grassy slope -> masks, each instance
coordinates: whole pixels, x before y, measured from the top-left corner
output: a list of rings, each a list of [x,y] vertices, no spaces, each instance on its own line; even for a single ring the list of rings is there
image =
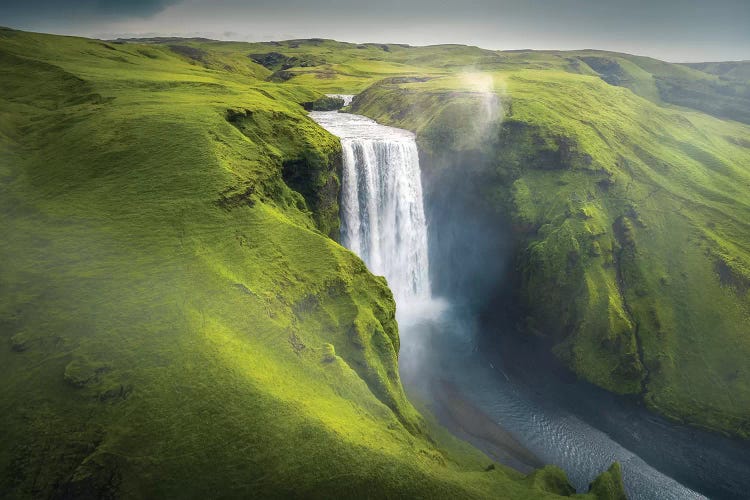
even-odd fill
[[[486,176],[485,200],[512,216],[520,246],[518,266],[522,293],[529,308],[525,329],[555,333],[557,354],[582,376],[616,392],[642,393],[651,407],[674,418],[730,433],[750,437],[750,374],[746,364],[750,351],[746,328],[750,314],[747,292],[750,282],[749,226],[750,214],[750,127],[669,104],[692,105],[721,116],[727,105],[742,114],[747,109],[739,96],[725,102],[714,87],[719,77],[690,68],[639,57],[593,51],[567,53],[525,51],[496,53],[468,47],[387,48],[368,46],[364,48],[327,41],[295,42],[276,44],[232,45],[234,51],[275,51],[300,55],[307,53],[331,60],[325,74],[298,67],[289,83],[299,82],[324,91],[357,92],[363,88],[363,77],[370,82],[394,76],[430,76],[430,81],[390,80],[370,87],[355,104],[356,111],[418,132],[421,149],[428,158],[480,151],[486,162],[470,169],[471,175]],[[489,75],[492,90],[503,96],[505,123],[485,136],[472,124],[481,113],[482,89]],[[679,81],[689,89],[702,89],[695,102],[680,100],[665,90],[665,82]],[[342,63],[368,70],[362,75],[353,75],[341,69]],[[714,98],[725,107],[707,109],[704,104]]]
[[[745,243],[750,237],[750,199],[746,196],[750,178],[750,151],[732,140],[748,136],[749,128],[696,113],[663,110],[629,93],[594,82],[561,75],[542,79],[517,77],[509,81],[509,92],[515,97],[512,117],[550,133],[573,138],[577,150],[568,172],[530,172],[514,185],[513,204],[520,216],[540,228],[540,240],[529,247],[532,253],[544,244],[537,256],[554,267],[539,277],[569,278],[569,270],[562,268],[566,252],[576,251],[580,260],[573,268],[583,272],[581,298],[576,337],[567,354],[572,365],[586,377],[614,390],[634,390],[621,384],[637,380],[642,372],[646,401],[664,413],[696,423],[750,436],[750,373],[745,362],[750,351],[745,329],[750,312],[745,284],[750,276],[750,254]],[[576,164],[575,155],[590,155],[591,163],[582,168]],[[549,206],[550,192],[566,206]],[[723,266],[732,269],[723,277],[717,270]],[[609,364],[607,354],[615,352],[615,364]],[[523,197],[527,188],[532,198]],[[644,368],[638,371],[638,357]],[[542,282],[531,288],[541,290]],[[602,108],[601,101],[613,104]]]
[[[744,436],[750,436],[750,373],[746,370],[750,347],[745,330],[750,313],[746,292],[750,282],[749,221],[750,149],[742,145],[750,130],[747,126],[719,120],[699,113],[664,108],[592,76],[552,71],[523,70],[492,74],[496,91],[505,93],[506,116],[503,126],[477,141],[477,130],[460,126],[481,115],[481,95],[456,94],[462,80],[453,78],[371,88],[355,103],[357,111],[418,131],[423,151],[429,156],[481,149],[488,162],[472,174],[487,176],[485,198],[512,215],[522,243],[519,262],[524,300],[530,309],[527,330],[556,334],[558,355],[582,376],[616,392],[643,393],[652,407],[677,419]],[[423,112],[419,121],[399,112],[408,101]]]
[[[688,63],[683,65],[711,74],[716,75],[726,80],[746,81],[750,80],[750,61],[731,61],[729,62]]]
[[[301,86],[273,84],[254,79],[269,72],[237,55],[208,55],[201,61],[158,45],[115,44],[2,30],[0,34],[0,252],[0,333],[2,337],[0,391],[0,489],[5,497],[79,496],[182,497],[270,495],[303,496],[378,496],[543,498],[566,489],[561,471],[550,467],[525,478],[500,466],[486,473],[487,458],[428,426],[404,397],[397,371],[398,338],[391,295],[383,280],[370,275],[360,260],[325,236],[331,222],[311,214],[304,199],[283,183],[283,162],[302,159],[331,180],[339,143],[306,118],[299,103],[319,96]],[[227,109],[236,110],[232,124],[227,121]],[[612,497],[609,486],[599,497]]]
[[[672,64],[646,57],[598,51],[571,52],[609,83],[631,89],[636,94],[658,103],[666,103],[696,109],[721,118],[750,123],[750,79],[748,75],[747,65],[742,63]]]

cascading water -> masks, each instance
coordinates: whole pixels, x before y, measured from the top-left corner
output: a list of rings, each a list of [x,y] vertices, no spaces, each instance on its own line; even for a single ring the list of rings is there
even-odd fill
[[[385,276],[400,309],[430,300],[430,293],[427,231],[422,194],[418,153],[414,135],[407,131],[381,125],[365,117],[337,112],[315,112],[310,115],[327,130],[341,138],[343,161],[341,205],[341,243],[363,259],[373,273]]]

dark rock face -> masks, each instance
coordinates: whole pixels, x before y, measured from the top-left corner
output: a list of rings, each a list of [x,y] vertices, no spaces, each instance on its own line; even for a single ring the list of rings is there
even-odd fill
[[[319,57],[309,55],[293,56],[287,56],[277,52],[270,52],[261,54],[249,54],[248,57],[255,62],[273,71],[285,70],[296,67],[313,67],[322,65],[327,62]]]
[[[284,65],[289,59],[288,57],[281,54],[277,52],[271,52],[263,54],[251,54],[247,56],[255,62],[269,69],[273,69],[278,68]]]
[[[309,111],[332,111],[340,109],[344,106],[344,101],[342,98],[326,96],[314,101],[303,103],[304,108]]]
[[[185,57],[201,62],[206,62],[207,52],[199,48],[183,45],[169,45],[169,48],[174,52]]]
[[[296,76],[295,72],[284,70],[275,71],[275,72],[267,78],[268,81],[276,83],[281,83],[290,80]]]
[[[581,57],[580,59],[596,71],[603,80],[611,85],[620,86],[623,84],[623,79],[627,78],[627,76],[620,64],[615,60],[602,57]]]
[[[339,236],[338,199],[340,188],[339,173],[341,169],[341,156],[339,152],[331,155],[324,161],[320,158],[309,155],[283,162],[282,167],[282,175],[285,183],[303,196],[308,206],[313,212],[313,216],[319,229],[337,241]]]
[[[299,143],[296,128],[280,128],[274,124],[281,120],[284,116],[265,111],[251,110],[233,110],[229,109],[225,119],[253,141],[263,142],[256,131],[263,128],[273,129],[278,140],[283,142],[288,152],[280,161],[279,175],[275,180],[283,183],[301,196],[295,202],[302,210],[309,210],[318,230],[338,241],[339,229],[338,197],[340,188],[341,158],[341,151],[339,142],[322,148],[313,143],[303,144]],[[233,185],[220,192],[214,203],[225,210],[231,210],[240,206],[253,206],[257,194],[257,185]]]

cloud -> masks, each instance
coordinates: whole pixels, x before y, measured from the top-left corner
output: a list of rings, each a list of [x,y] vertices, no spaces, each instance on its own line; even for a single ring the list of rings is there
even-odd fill
[[[148,18],[162,11],[168,6],[180,3],[184,0],[131,0],[127,1],[109,0],[3,0],[0,4],[0,18],[9,23],[26,23],[41,20],[64,19],[72,19],[77,18],[82,20],[101,19],[134,18]]]
[[[533,0],[332,0],[0,0],[0,24],[13,28],[62,34],[92,36],[121,33],[156,33],[187,36],[195,32],[208,33],[212,39],[261,40],[320,37],[356,42],[398,42],[419,45],[442,43],[462,43],[493,49],[572,49],[595,48],[647,55],[673,61],[750,59],[750,0]]]
[[[142,17],[147,17],[157,13],[163,10],[170,5],[179,3],[183,0],[130,0],[126,2],[115,0],[95,0],[91,2],[98,11],[104,13],[118,15],[130,15]]]

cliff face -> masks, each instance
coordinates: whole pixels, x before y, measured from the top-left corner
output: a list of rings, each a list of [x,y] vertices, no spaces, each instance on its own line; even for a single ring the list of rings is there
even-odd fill
[[[568,72],[523,70],[493,73],[494,84],[485,90],[465,91],[462,82],[441,77],[418,83],[385,81],[372,86],[353,101],[355,111],[417,132],[426,180],[427,204],[432,204],[434,235],[447,268],[472,275],[460,293],[486,307],[497,295],[491,286],[508,287],[521,309],[514,312],[520,331],[545,338],[557,357],[581,377],[617,393],[640,394],[652,409],[679,420],[740,436],[750,437],[750,375],[743,360],[750,354],[750,344],[743,333],[750,308],[747,294],[750,258],[744,243],[750,239],[750,200],[742,187],[750,180],[750,151],[738,139],[750,133],[749,127],[698,113],[665,108],[597,78]],[[481,121],[486,112],[488,90],[501,96],[496,119]],[[471,282],[484,291],[472,297]]]
[[[338,198],[340,187],[341,159],[341,148],[339,142],[328,137],[316,137],[312,139],[299,133],[310,125],[305,118],[300,116],[291,117],[283,113],[261,109],[228,109],[226,116],[227,120],[252,141],[265,145],[278,151],[283,183],[292,191],[292,196],[302,195],[302,199],[297,199],[296,204],[299,210],[310,214],[319,230],[333,239],[338,239],[339,227]],[[269,144],[269,139],[275,143]]]

